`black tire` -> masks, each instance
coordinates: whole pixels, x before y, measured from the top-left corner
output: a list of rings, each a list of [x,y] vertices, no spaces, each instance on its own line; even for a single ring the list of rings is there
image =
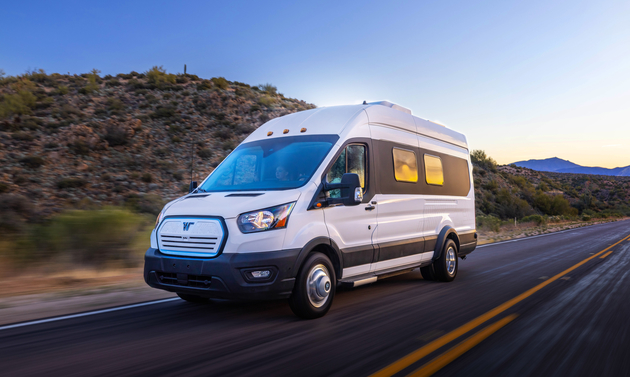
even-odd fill
[[[315,252],[309,256],[303,264],[297,276],[292,294],[289,300],[289,304],[294,314],[305,319],[313,319],[321,317],[327,313],[331,306],[334,298],[336,286],[336,278],[333,266],[329,258],[325,255],[319,252]],[[312,290],[311,297],[309,297],[309,277],[316,277],[317,279],[311,281],[313,287],[320,287]],[[321,302],[316,302],[319,297],[326,297],[321,299]],[[318,296],[321,292],[325,295]],[[327,286],[328,291],[325,290]]]
[[[443,248],[441,256],[433,263],[436,279],[440,281],[447,282],[453,281],[457,275],[458,267],[457,247],[455,243],[452,239],[447,239]]]
[[[432,281],[436,280],[434,267],[432,263],[431,265],[423,267],[420,268],[420,271],[424,280],[431,281]]]
[[[203,297],[187,294],[177,293],[178,296],[182,299],[188,302],[197,303],[208,303],[209,301],[208,299]]]

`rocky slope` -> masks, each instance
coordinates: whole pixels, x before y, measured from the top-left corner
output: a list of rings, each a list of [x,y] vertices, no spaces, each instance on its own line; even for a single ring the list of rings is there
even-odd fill
[[[0,206],[3,210],[5,221],[10,211],[22,217],[45,218],[68,207],[87,207],[103,205],[129,205],[141,211],[156,213],[163,202],[181,195],[190,178],[191,154],[194,160],[196,180],[201,180],[240,142],[257,127],[271,118],[316,107],[303,101],[284,97],[271,85],[252,86],[219,78],[205,80],[194,75],[168,74],[158,66],[147,72],[100,77],[97,71],[81,75],[47,74],[43,71],[31,72],[19,77],[0,78]]]

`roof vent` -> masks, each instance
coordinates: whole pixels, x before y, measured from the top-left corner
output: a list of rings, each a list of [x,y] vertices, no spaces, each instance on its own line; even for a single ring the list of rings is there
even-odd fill
[[[381,101],[366,103],[364,100],[364,104],[369,105],[380,105],[392,108],[393,109],[404,112],[411,115],[412,111],[409,109],[396,104],[392,103],[388,101]]]

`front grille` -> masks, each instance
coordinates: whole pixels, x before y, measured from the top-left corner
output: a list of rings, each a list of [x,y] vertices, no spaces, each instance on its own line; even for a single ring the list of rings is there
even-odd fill
[[[157,276],[161,283],[171,285],[186,286],[190,287],[203,288],[209,288],[211,284],[211,276],[188,275],[184,274],[169,273],[157,272]]]
[[[218,255],[221,246],[224,241],[225,236],[222,224],[219,219],[207,218],[166,218],[160,226],[158,230],[158,239],[160,251],[166,254],[196,257],[212,257]]]
[[[196,237],[192,236],[188,237],[183,236],[179,236],[161,235],[162,246],[168,249],[178,250],[185,249],[202,250],[208,252],[214,252],[217,242],[218,237]]]

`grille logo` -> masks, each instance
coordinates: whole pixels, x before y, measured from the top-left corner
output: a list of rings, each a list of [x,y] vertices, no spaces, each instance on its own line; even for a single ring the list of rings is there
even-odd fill
[[[188,231],[190,227],[190,226],[194,224],[194,222],[183,222],[183,231]]]

